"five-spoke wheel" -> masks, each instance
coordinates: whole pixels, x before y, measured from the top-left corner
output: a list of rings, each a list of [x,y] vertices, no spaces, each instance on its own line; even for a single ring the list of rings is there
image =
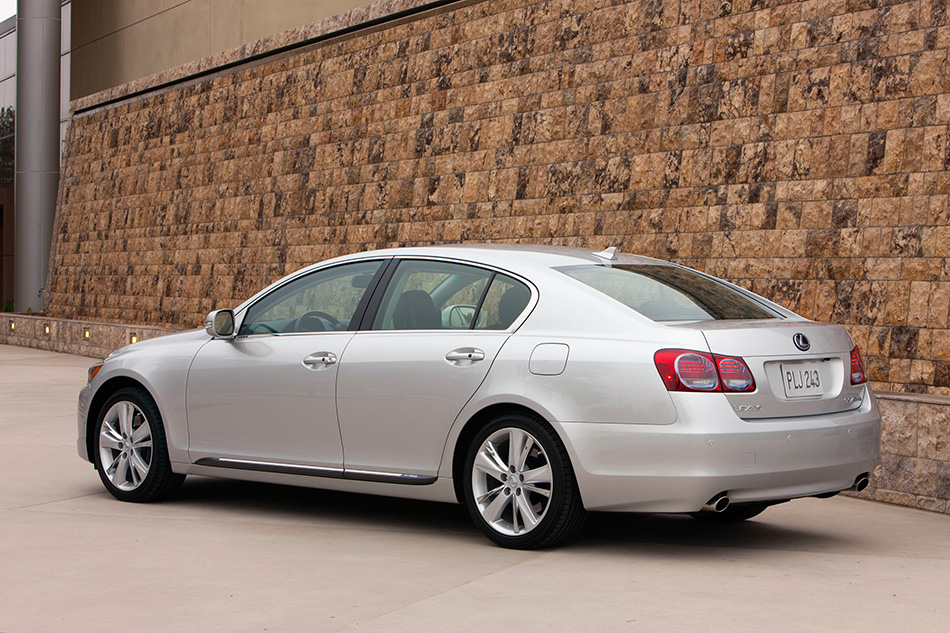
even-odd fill
[[[530,549],[558,544],[576,535],[583,523],[585,513],[564,446],[548,427],[532,417],[520,414],[508,414],[497,419],[479,432],[472,442],[465,465],[464,488],[467,506],[476,523],[490,539],[500,545],[513,548]]]

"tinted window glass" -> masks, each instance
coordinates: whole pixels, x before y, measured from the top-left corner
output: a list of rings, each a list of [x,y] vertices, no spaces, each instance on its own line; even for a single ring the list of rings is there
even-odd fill
[[[346,264],[314,272],[283,285],[263,297],[250,307],[239,331],[240,335],[272,333],[309,332],[346,330],[382,262],[372,261]]]
[[[531,295],[529,288],[522,283],[504,274],[497,274],[493,280],[483,303],[476,329],[504,330],[511,326],[528,305]]]
[[[561,272],[607,295],[655,321],[756,319],[778,318],[778,314],[722,283],[689,270],[673,266],[630,264],[618,264],[611,267],[594,265],[560,268]]]
[[[400,262],[387,288],[373,323],[373,330],[440,329],[470,329],[480,300],[492,275],[492,271],[466,265],[444,262],[420,260],[405,260]]]

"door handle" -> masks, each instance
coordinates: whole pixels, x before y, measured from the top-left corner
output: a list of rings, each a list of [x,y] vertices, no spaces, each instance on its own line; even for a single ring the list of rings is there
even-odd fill
[[[451,363],[474,362],[484,360],[485,356],[484,352],[482,350],[475,348],[460,348],[449,352],[445,355],[445,359]]]
[[[337,363],[337,356],[331,352],[318,352],[305,357],[302,362],[307,368],[315,368],[317,369]]]

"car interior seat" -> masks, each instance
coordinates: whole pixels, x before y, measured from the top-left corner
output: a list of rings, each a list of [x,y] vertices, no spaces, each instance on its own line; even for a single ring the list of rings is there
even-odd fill
[[[397,302],[393,314],[393,324],[396,329],[441,329],[442,324],[440,315],[428,293],[421,290],[411,290],[402,294]]]

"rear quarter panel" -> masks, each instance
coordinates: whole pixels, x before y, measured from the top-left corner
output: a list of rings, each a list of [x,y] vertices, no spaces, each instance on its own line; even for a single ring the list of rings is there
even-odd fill
[[[525,323],[504,344],[485,380],[461,412],[448,437],[440,471],[443,476],[451,476],[453,456],[458,438],[466,424],[488,406],[509,403],[529,408],[545,418],[561,437],[573,459],[575,452],[562,428],[562,423],[581,422],[616,424],[669,425],[676,421],[676,410],[653,362],[654,351],[666,347],[705,349],[707,344],[700,331],[677,330],[653,322],[605,296],[573,282],[565,287],[547,288],[541,285],[538,303]],[[555,343],[569,346],[568,357],[564,371],[556,375],[536,375],[529,370],[529,362],[536,345]]]

